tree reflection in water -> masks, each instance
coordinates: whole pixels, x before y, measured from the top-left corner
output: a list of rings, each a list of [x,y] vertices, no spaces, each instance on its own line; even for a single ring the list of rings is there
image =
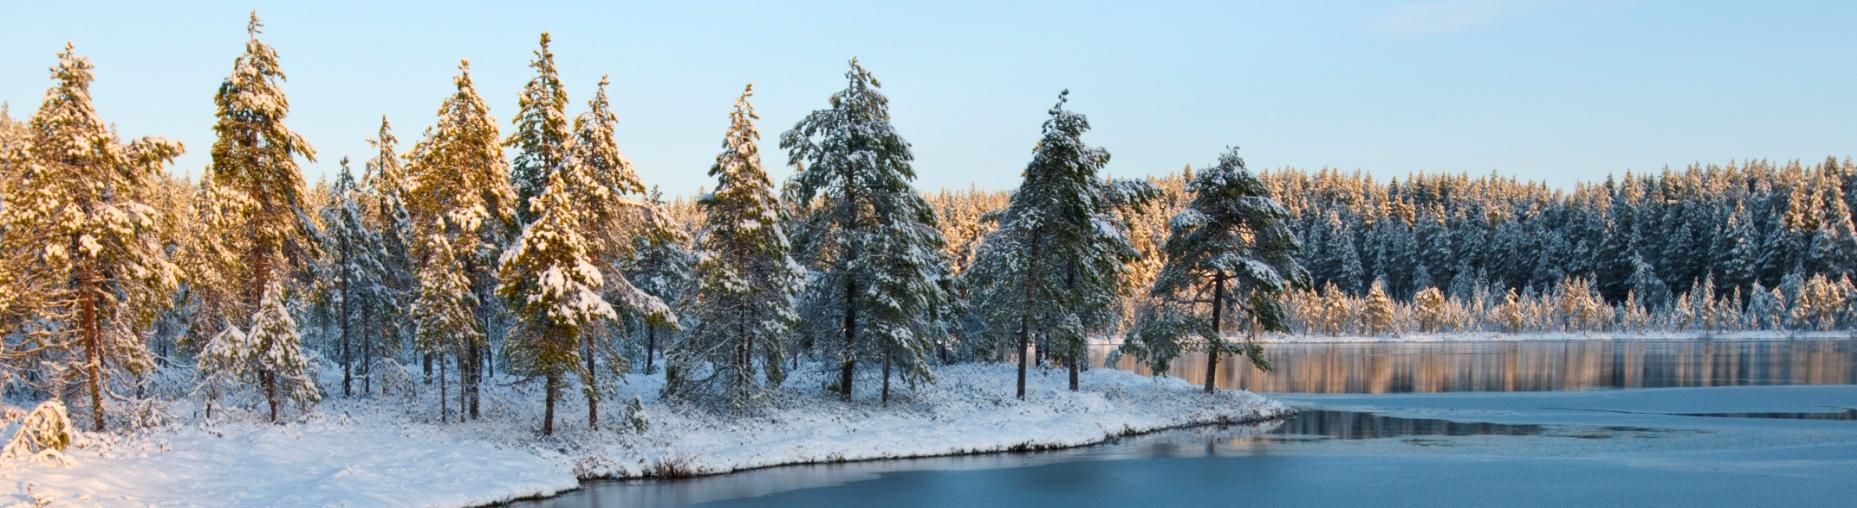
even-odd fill
[[[1857,340],[1611,340],[1341,343],[1273,343],[1265,346],[1266,356],[1277,370],[1265,374],[1245,362],[1221,361],[1216,381],[1220,387],[1275,393],[1419,393],[1479,391],[1525,391],[1766,385],[1857,384]],[[1195,381],[1203,379],[1205,363],[1202,353],[1184,355],[1170,367],[1169,375]],[[1091,349],[1092,365],[1101,367],[1114,350],[1114,346],[1096,346]],[[1130,357],[1119,357],[1114,367],[1149,374],[1149,370]]]

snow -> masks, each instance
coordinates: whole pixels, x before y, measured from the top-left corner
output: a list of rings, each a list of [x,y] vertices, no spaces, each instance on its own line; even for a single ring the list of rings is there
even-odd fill
[[[805,368],[793,374],[770,406],[757,413],[729,415],[657,400],[662,376],[629,375],[618,396],[643,399],[648,431],[585,431],[583,401],[571,396],[557,412],[557,436],[544,439],[535,434],[541,407],[540,383],[501,379],[485,387],[486,418],[463,424],[434,424],[435,398],[350,400],[331,397],[311,413],[283,426],[264,424],[258,411],[216,407],[214,424],[201,423],[196,402],[181,400],[164,405],[179,423],[116,436],[80,432],[67,454],[75,464],[62,468],[0,461],[0,504],[46,501],[79,505],[467,506],[552,494],[577,487],[579,479],[664,474],[713,474],[785,464],[847,461],[1082,446],[1124,435],[1199,424],[1258,420],[1288,415],[1287,406],[1245,391],[1205,394],[1181,379],[1146,377],[1110,368],[1083,372],[1081,392],[1068,392],[1064,371],[1032,372],[1026,402],[1013,399],[1014,367],[1002,363],[941,366],[936,385],[898,392],[887,408],[876,402],[877,382],[863,381],[856,401],[846,403],[819,388],[836,370]],[[602,420],[621,421],[616,403]],[[324,372],[325,387],[339,372]]]

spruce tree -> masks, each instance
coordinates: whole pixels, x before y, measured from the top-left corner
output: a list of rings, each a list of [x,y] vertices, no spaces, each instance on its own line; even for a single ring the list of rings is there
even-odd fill
[[[1309,284],[1308,273],[1295,259],[1300,247],[1288,229],[1288,212],[1246,168],[1236,149],[1231,147],[1211,167],[1200,170],[1188,189],[1195,195],[1187,209],[1171,220],[1172,229],[1165,248],[1167,262],[1150,292],[1166,302],[1148,314],[1132,331],[1123,348],[1161,373],[1190,341],[1197,338],[1208,359],[1204,389],[1212,393],[1219,357],[1228,353],[1243,354],[1258,368],[1270,370],[1259,345],[1250,340],[1238,345],[1225,340],[1226,313],[1237,312],[1234,320],[1243,322],[1250,338],[1260,331],[1288,331],[1280,292]]]
[[[215,140],[206,177],[229,198],[223,205],[242,236],[237,254],[241,261],[232,280],[242,295],[246,312],[255,312],[265,290],[277,276],[300,269],[316,254],[315,229],[296,158],[315,163],[315,151],[301,136],[284,125],[290,106],[281,86],[285,78],[276,50],[259,40],[262,26],[254,11],[250,18],[245,51],[235,61],[231,74],[223,81],[214,98],[216,107]]]
[[[1368,293],[1363,303],[1362,314],[1362,319],[1367,335],[1374,336],[1385,334],[1398,335],[1394,303],[1385,291],[1383,281],[1375,280],[1371,285]]]
[[[686,246],[689,237],[678,228],[665,224],[664,229],[658,233],[641,235],[633,239],[632,254],[623,260],[622,273],[641,291],[658,297],[678,313],[684,313],[695,290],[696,279],[695,266],[697,262],[696,256]],[[632,329],[642,329],[644,373],[650,375],[656,373],[655,359],[660,348],[661,333],[669,333],[675,330],[646,319],[632,319]],[[660,192],[655,187],[651,190],[649,201],[653,207],[662,209],[665,205]]]
[[[911,184],[915,176],[909,145],[894,129],[880,83],[854,59],[846,75],[847,88],[831,95],[829,108],[813,111],[782,136],[781,145],[796,170],[785,190],[785,203],[797,209],[793,229],[796,258],[816,271],[801,296],[800,314],[806,317],[803,327],[818,346],[828,348],[840,371],[837,389],[849,401],[859,361],[882,362],[885,400],[893,363],[908,383],[933,379],[927,363],[937,339],[945,332],[943,318],[950,303],[948,268],[933,210]]]
[[[380,233],[372,228],[364,214],[356,182],[344,157],[331,192],[330,201],[319,213],[324,226],[323,249],[329,261],[322,271],[322,280],[335,287],[334,304],[339,335],[337,349],[343,372],[342,396],[351,396],[356,356],[364,356],[363,346],[367,343],[356,340],[372,316],[384,316],[398,306],[398,297],[390,288],[389,255]]]
[[[536,219],[525,227],[520,237],[500,259],[498,293],[523,320],[525,328],[512,337],[511,352],[521,370],[546,380],[546,396],[542,435],[552,435],[554,410],[566,374],[575,373],[587,380],[580,363],[581,335],[586,328],[603,320],[618,319],[614,309],[599,293],[604,282],[600,269],[591,263],[592,246],[578,231],[581,223],[580,211],[576,205],[591,182],[577,181],[566,171],[549,175],[547,186],[539,198],[528,202]]]
[[[470,313],[478,320],[471,333],[454,335],[463,342],[456,352],[464,409],[472,419],[478,416],[478,372],[498,308],[492,304],[497,258],[514,225],[517,199],[511,185],[496,123],[482,97],[477,93],[469,71],[469,61],[461,61],[458,76],[453,80],[458,90],[441,105],[436,124],[413,149],[408,169],[410,184],[406,197],[417,247],[439,245],[432,237],[441,236],[467,281],[471,298],[466,301]],[[432,263],[436,253],[416,247],[414,257],[424,265]],[[422,287],[435,282],[425,277],[423,268],[418,282]]]
[[[565,110],[569,100],[554,63],[554,55],[550,49],[551,35],[544,31],[540,36],[540,43],[530,64],[536,73],[519,94],[519,109],[513,121],[515,128],[504,146],[518,150],[511,164],[513,186],[519,199],[517,213],[522,225],[533,221],[537,213],[528,203],[542,192],[550,175],[563,169],[569,162],[572,139]]]
[[[974,307],[990,325],[986,328],[1017,335],[1018,376],[1017,396],[1023,400],[1032,334],[1047,337],[1070,369],[1070,390],[1077,390],[1077,372],[1084,359],[1087,336],[1108,327],[1114,322],[1117,299],[1124,291],[1124,272],[1137,253],[1123,232],[1127,227],[1118,216],[1118,207],[1141,205],[1158,192],[1144,182],[1105,182],[1098,174],[1109,159],[1108,151],[1085,144],[1080,137],[1090,128],[1085,116],[1066,110],[1067,89],[1052,109],[1032,159],[1023,172],[1023,181],[997,219],[1000,226],[985,237],[977,252],[975,265],[963,277],[973,294]]]
[[[668,371],[677,374],[667,382],[667,393],[689,397],[700,395],[708,385],[718,385],[732,408],[743,410],[777,386],[785,376],[782,365],[792,324],[798,320],[791,304],[803,274],[789,255],[790,246],[781,225],[780,206],[773,193],[773,184],[762,167],[757,144],[759,134],[752,121],[758,118],[748,100],[753,91],[750,84],[734,105],[722,150],[708,173],[718,180],[714,191],[697,202],[704,210],[705,223],[697,238],[699,282],[692,304],[696,324],[668,355]],[[756,379],[757,359],[765,374],[765,382]]]
[[[463,345],[482,340],[482,332],[478,327],[472,309],[478,306],[464,262],[447,235],[434,232],[421,237],[421,260],[417,274],[418,292],[412,306],[411,315],[415,350],[439,358],[440,374],[439,418],[441,422],[448,420],[446,382],[444,359],[446,355],[457,355],[463,351]]]
[[[19,337],[21,351],[49,350],[34,363],[55,366],[60,372],[45,373],[45,377],[83,378],[94,431],[104,430],[105,402],[111,373],[119,369],[138,375],[150,371],[154,362],[143,336],[158,311],[169,303],[177,284],[177,267],[166,258],[156,210],[150,204],[164,165],[181,153],[182,144],[153,137],[123,143],[99,117],[91,102],[92,64],[67,45],[50,72],[55,84],[45,93],[45,101],[29,122],[26,153],[12,156],[18,165],[6,188],[4,209],[0,211],[0,269],[7,294],[0,304],[24,317]]]
[[[397,369],[410,321],[407,308],[415,298],[418,282],[413,264],[413,229],[412,218],[406,206],[407,175],[396,149],[397,139],[384,115],[377,136],[369,143],[377,152],[366,164],[362,191],[367,199],[363,201],[363,215],[368,226],[376,232],[379,240],[379,260],[382,272],[380,306],[363,306],[363,337],[361,349],[362,393],[372,393],[377,367]]]
[[[571,156],[561,171],[569,172],[568,182],[577,184],[573,206],[578,210],[578,230],[587,239],[593,264],[602,269],[605,297],[621,315],[652,327],[677,328],[677,320],[660,295],[643,290],[630,281],[619,262],[632,255],[630,239],[647,236],[669,240],[672,234],[655,204],[645,199],[643,185],[627,159],[621,154],[614,135],[617,119],[611,110],[606,91],[609,80],[603,76],[595,96],[588,104],[589,110],[575,119]],[[601,339],[612,337],[611,333],[582,333],[584,369],[583,386],[589,399],[589,426],[597,428],[598,401],[604,391],[598,377],[597,360],[606,351],[614,372],[624,372],[631,363],[618,354],[616,345]]]
[[[281,281],[274,280],[263,291],[258,310],[251,320],[245,341],[250,349],[246,371],[255,375],[267,401],[270,422],[278,422],[278,410],[281,403],[294,402],[304,409],[321,399],[321,392],[314,382],[310,360],[303,355],[303,347],[297,324],[291,316],[286,304]]]

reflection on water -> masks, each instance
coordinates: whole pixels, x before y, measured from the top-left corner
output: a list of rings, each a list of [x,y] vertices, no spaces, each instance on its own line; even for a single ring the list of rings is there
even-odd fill
[[[1244,362],[1221,359],[1215,382],[1222,387],[1274,393],[1374,393],[1577,390],[1605,388],[1643,388],[1769,385],[1857,384],[1857,340],[1744,340],[1585,340],[1563,341],[1317,343],[1277,343],[1265,345],[1265,353],[1276,372],[1264,373]],[[1194,352],[1173,363],[1168,373],[1197,383],[1204,378],[1205,356]],[[1096,346],[1091,349],[1092,365],[1101,366],[1114,350],[1114,346]],[[1120,357],[1114,367],[1149,374],[1149,370],[1131,358]]]
[[[1271,434],[1318,436],[1340,439],[1370,439],[1413,436],[1538,435],[1543,432],[1543,426],[1528,424],[1508,424],[1394,417],[1362,412],[1319,410],[1303,410],[1273,430]]]

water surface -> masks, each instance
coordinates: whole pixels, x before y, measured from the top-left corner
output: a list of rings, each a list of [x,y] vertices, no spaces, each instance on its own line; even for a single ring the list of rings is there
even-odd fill
[[[1657,505],[1690,506],[1849,506],[1857,470],[1857,385],[1857,340],[1767,341],[1688,340],[1325,344],[1271,344],[1266,351],[1277,370],[1268,374],[1236,362],[1221,362],[1218,384],[1273,393],[1303,410],[1289,419],[1253,425],[1169,431],[1077,450],[783,467],[688,480],[591,482],[581,490],[522,506],[575,507],[602,506],[992,506],[1035,507],[1268,505],[1478,506]],[[1197,381],[1204,372],[1203,356],[1173,364],[1169,373]],[[1099,369],[1111,349],[1092,350]],[[1129,359],[1119,359],[1114,367],[1143,370]]]

